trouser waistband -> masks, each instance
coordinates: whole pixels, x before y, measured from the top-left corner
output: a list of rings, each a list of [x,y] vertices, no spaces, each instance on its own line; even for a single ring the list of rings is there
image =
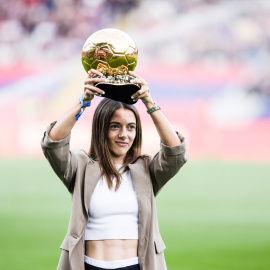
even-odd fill
[[[85,263],[86,263],[93,266],[105,269],[113,269],[122,268],[124,267],[131,266],[139,264],[139,260],[138,257],[136,257],[128,259],[111,261],[103,261],[94,259],[89,257],[85,255],[84,258]]]

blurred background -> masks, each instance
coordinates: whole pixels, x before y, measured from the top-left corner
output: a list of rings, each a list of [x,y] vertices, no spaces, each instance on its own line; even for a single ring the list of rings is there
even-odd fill
[[[136,72],[148,81],[153,99],[159,103],[163,112],[176,128],[185,135],[188,147],[189,161],[157,198],[160,230],[166,245],[165,256],[169,270],[270,269],[270,175],[269,171],[270,147],[270,0],[262,0],[106,0],[0,0],[0,111],[1,115],[0,144],[0,238],[0,269],[55,269],[60,255],[59,247],[67,229],[71,203],[70,197],[45,160],[40,147],[40,141],[46,126],[61,116],[81,95],[86,74],[81,63],[81,52],[84,42],[93,32],[105,28],[118,28],[129,34],[137,45],[139,52]],[[95,98],[92,107],[86,110],[73,130],[71,148],[88,150],[90,141],[91,121],[94,110],[101,98]],[[144,138],[143,152],[154,153],[159,150],[159,138],[144,107],[138,101],[136,105],[142,117]]]

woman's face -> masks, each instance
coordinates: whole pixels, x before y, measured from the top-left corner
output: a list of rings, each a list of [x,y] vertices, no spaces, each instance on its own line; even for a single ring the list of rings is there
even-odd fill
[[[113,157],[116,164],[123,164],[125,156],[132,145],[136,135],[136,119],[134,113],[130,110],[121,108],[116,110],[115,111],[110,121],[108,135],[108,143],[109,149]]]

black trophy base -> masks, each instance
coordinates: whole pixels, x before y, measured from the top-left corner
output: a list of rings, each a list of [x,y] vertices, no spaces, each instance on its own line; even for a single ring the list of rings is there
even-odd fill
[[[105,97],[113,100],[122,102],[128,104],[134,104],[138,101],[133,101],[131,97],[131,96],[137,92],[140,88],[137,84],[132,84],[130,83],[126,84],[122,84],[116,85],[118,84],[103,83],[99,83],[94,86],[96,86],[106,92],[105,93],[102,97]]]

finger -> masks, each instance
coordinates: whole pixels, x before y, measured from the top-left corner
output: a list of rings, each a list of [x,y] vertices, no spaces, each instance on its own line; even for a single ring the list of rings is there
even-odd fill
[[[143,85],[148,85],[146,81],[145,80],[140,78],[141,79],[137,78],[136,78],[132,80],[129,82],[138,84]]]
[[[143,93],[143,94],[139,96],[134,100],[138,100],[141,99],[145,97],[149,97],[150,95],[147,93]]]
[[[84,89],[85,93],[87,90],[87,93],[98,96],[103,96],[103,93],[105,92],[101,92],[101,93],[96,91],[92,89]]]
[[[135,101],[134,102],[138,101],[140,99],[143,101],[146,97],[147,99],[151,98],[150,94],[148,93],[144,93],[142,94],[136,98],[131,100]]]
[[[96,95],[97,93],[97,92],[89,90],[90,89],[84,89],[84,95]]]
[[[103,76],[104,75],[100,72],[94,69],[90,69],[88,72],[88,74],[92,74],[93,77],[94,74],[99,76]]]
[[[142,94],[147,90],[145,89],[141,89],[137,91],[133,96],[134,97],[136,97]]]
[[[133,99],[138,99],[139,96],[145,93],[149,93],[149,91],[150,93],[149,88],[143,88],[139,90],[134,94],[132,96]]]
[[[107,80],[104,78],[91,78],[93,77],[90,78],[85,80],[84,84],[92,84],[100,82],[104,82]]]
[[[103,96],[101,94],[88,90],[84,92],[84,99],[88,99],[86,100],[90,99],[90,100],[95,96]]]
[[[104,95],[105,93],[104,91],[97,87],[90,85],[85,85],[84,89],[87,90],[89,90],[94,94]]]

